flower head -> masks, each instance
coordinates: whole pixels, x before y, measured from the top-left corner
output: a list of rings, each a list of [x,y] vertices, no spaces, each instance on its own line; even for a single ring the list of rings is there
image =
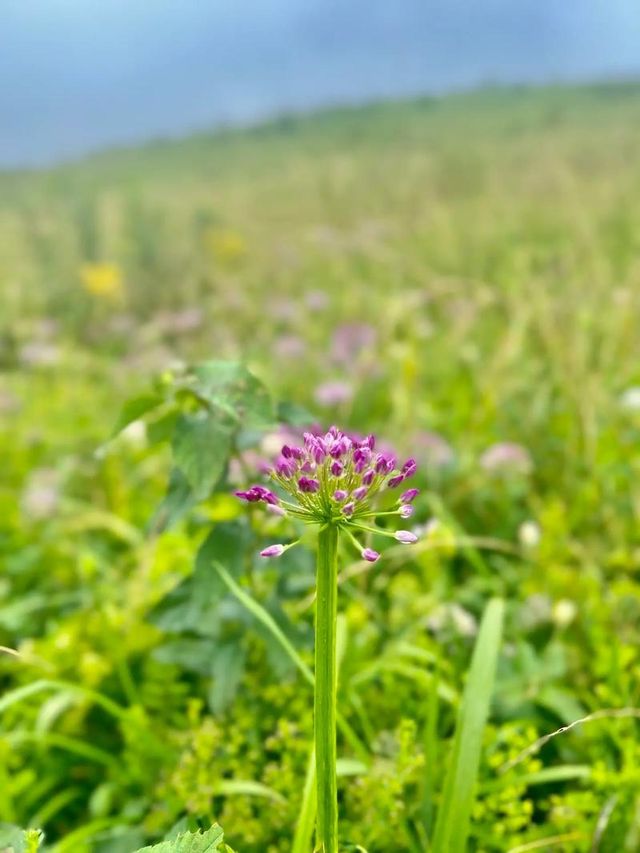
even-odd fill
[[[492,445],[484,451],[480,458],[480,465],[488,473],[512,472],[525,474],[530,472],[533,467],[533,461],[528,450],[521,445],[513,442],[500,442]]]
[[[332,524],[346,531],[361,552],[363,559],[374,562],[380,555],[371,549],[362,547],[353,536],[353,530],[366,531],[392,537],[406,544],[416,541],[417,537],[408,531],[401,531],[396,534],[381,528],[368,526],[370,521],[380,514],[374,510],[374,500],[380,492],[400,486],[416,472],[416,461],[410,458],[399,467],[393,454],[388,451],[377,451],[375,438],[372,434],[362,439],[350,436],[333,426],[324,434],[304,433],[302,445],[284,444],[269,476],[279,492],[285,493],[291,500],[281,498],[271,489],[256,485],[235,494],[240,498],[251,503],[263,502],[271,508],[278,507],[287,516],[307,523],[323,525]],[[382,514],[407,518],[414,512],[411,504],[419,490],[412,488],[404,491],[395,509]],[[273,546],[262,552],[262,556],[278,556],[283,552],[276,549],[289,546]]]

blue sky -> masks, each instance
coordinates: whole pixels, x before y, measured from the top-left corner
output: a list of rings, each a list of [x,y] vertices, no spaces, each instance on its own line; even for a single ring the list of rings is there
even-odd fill
[[[233,122],[250,122],[287,110],[470,87],[489,82],[529,82],[640,75],[640,0],[243,0],[0,0],[0,166],[48,163],[114,144],[130,143]]]

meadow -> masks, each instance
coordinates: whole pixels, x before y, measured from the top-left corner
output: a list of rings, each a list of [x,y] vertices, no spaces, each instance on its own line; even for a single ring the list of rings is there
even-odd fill
[[[310,853],[313,848],[313,772],[314,550],[309,535],[275,561],[258,556],[268,544],[295,539],[297,522],[242,503],[233,493],[259,481],[262,464],[308,425],[338,426],[417,460],[415,514],[402,524],[419,537],[411,547],[365,534],[382,557],[371,563],[344,540],[338,555],[338,797],[341,851],[473,853],[633,853],[640,850],[640,179],[640,84],[610,84],[575,88],[497,89],[280,119],[267,125],[114,151],[44,171],[0,174],[0,717],[0,848],[59,853],[129,853],[155,844],[161,852],[235,849],[236,853]],[[209,412],[203,433],[194,414]]]

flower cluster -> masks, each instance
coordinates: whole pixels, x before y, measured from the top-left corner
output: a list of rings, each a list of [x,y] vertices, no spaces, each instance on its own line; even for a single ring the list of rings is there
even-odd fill
[[[415,542],[417,537],[408,530],[400,530],[394,533],[368,524],[369,520],[381,515],[396,515],[407,519],[413,512],[412,502],[418,494],[418,488],[405,489],[397,501],[395,510],[377,513],[373,508],[373,498],[383,490],[399,488],[416,472],[416,462],[411,458],[398,467],[394,455],[387,451],[376,451],[374,435],[370,435],[361,440],[348,436],[333,425],[323,436],[305,432],[303,446],[284,444],[278,459],[269,474],[279,491],[286,493],[293,501],[286,500],[270,489],[257,484],[235,494],[247,502],[264,502],[274,511],[308,523],[324,525],[333,524],[344,530],[358,548],[364,560],[375,562],[379,557],[378,552],[360,545],[353,535],[354,530],[371,532],[392,537],[405,545]],[[285,545],[271,545],[260,553],[265,557],[279,556],[296,542]]]

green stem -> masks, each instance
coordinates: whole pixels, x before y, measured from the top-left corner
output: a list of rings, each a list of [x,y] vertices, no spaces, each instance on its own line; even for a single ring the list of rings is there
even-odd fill
[[[336,715],[337,693],[336,632],[337,610],[337,556],[338,530],[335,525],[330,524],[320,530],[318,539],[315,658],[315,683],[314,724],[317,782],[317,849],[323,853],[338,853],[338,824],[336,758]]]

